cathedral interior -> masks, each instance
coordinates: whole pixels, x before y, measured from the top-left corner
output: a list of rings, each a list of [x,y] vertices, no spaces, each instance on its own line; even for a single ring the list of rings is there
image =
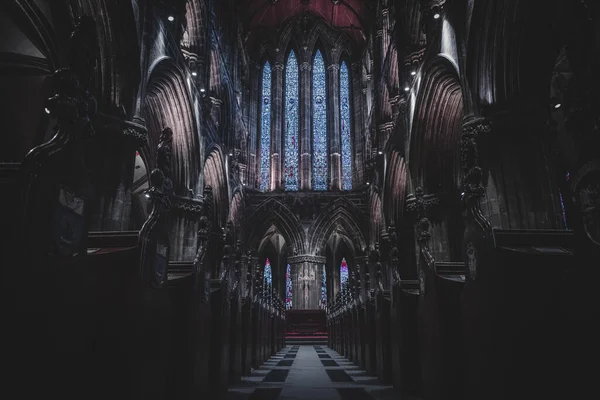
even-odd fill
[[[0,149],[3,309],[3,391],[18,398],[180,400],[203,399],[476,400],[577,398],[598,391],[592,366],[598,365],[600,253],[600,5],[597,0],[2,0],[0,6],[0,108],[4,127]]]

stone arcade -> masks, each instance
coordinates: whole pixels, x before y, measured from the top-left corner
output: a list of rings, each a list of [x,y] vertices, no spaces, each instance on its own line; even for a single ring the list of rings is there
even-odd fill
[[[593,0],[4,0],[0,1],[0,78],[3,137],[0,153],[3,307],[3,392],[18,399],[368,399],[485,400],[548,398],[576,399],[595,392],[599,311],[600,249],[600,2]]]

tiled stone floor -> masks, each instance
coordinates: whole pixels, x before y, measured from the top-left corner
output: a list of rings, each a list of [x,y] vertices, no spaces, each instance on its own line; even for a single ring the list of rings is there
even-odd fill
[[[287,346],[256,370],[239,385],[230,388],[228,396],[230,400],[390,400],[397,400],[400,396],[389,386],[381,385],[374,376],[369,376],[357,366],[326,346],[307,346]],[[281,366],[290,364],[292,360],[291,366]]]

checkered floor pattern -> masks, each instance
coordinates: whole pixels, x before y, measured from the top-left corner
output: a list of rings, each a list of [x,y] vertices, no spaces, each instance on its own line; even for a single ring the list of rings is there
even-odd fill
[[[228,399],[233,400],[347,400],[398,400],[399,394],[390,386],[381,385],[375,377],[369,375],[357,366],[326,346],[297,345],[287,346],[257,369],[252,371],[251,376],[244,378],[241,384],[229,388]]]

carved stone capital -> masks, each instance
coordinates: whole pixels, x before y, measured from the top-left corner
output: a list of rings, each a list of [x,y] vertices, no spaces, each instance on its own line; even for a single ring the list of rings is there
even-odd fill
[[[340,71],[340,65],[336,63],[335,63],[327,66],[327,70],[335,73]]]
[[[426,51],[427,47],[422,47],[404,56],[403,61],[405,67],[409,68],[414,67],[421,63],[424,58]]]
[[[312,67],[309,62],[304,62],[300,64],[300,71],[311,71]]]
[[[202,200],[192,199],[175,195],[171,197],[171,205],[172,209],[188,214],[198,216],[202,215],[204,210],[204,205]]]
[[[483,173],[479,165],[479,155],[477,141],[478,136],[482,134],[488,134],[491,130],[491,125],[489,121],[483,118],[479,118],[467,122],[463,125],[463,129],[461,143],[461,165],[463,172],[463,199],[469,204],[483,196],[485,191],[482,185],[482,177]]]

